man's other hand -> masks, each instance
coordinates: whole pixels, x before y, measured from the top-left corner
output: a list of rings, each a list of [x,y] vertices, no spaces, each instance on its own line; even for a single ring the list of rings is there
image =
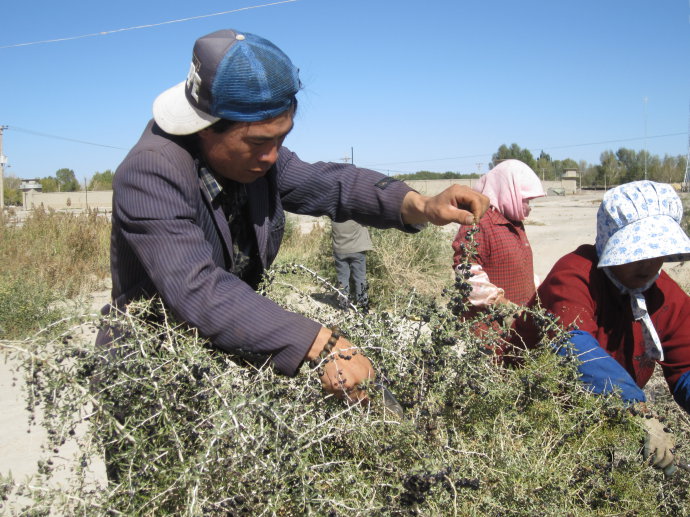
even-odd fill
[[[324,390],[352,403],[360,402],[366,402],[368,398],[366,390],[359,387],[375,377],[375,373],[370,361],[359,349],[344,337],[339,337],[329,354],[324,357],[320,357],[322,351],[331,334],[330,329],[322,328],[307,355],[307,359],[315,361]]]
[[[489,198],[465,186],[457,185],[452,185],[438,194],[431,197],[422,195],[416,192],[410,192],[405,196],[401,209],[402,220],[407,224],[415,224],[430,223],[440,226],[455,222],[461,224],[473,224],[479,220],[489,207]]]

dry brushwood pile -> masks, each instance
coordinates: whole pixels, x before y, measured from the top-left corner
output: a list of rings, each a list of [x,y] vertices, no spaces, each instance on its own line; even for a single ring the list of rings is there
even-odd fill
[[[317,277],[303,267],[292,265],[270,271],[261,293],[326,325],[336,324],[371,359],[378,372],[377,381],[389,388],[405,409],[402,418],[385,409],[378,387],[369,385],[371,404],[351,406],[323,394],[318,377],[306,363],[294,379],[276,375],[268,364],[223,354],[171,317],[157,301],[137,303],[113,320],[127,336],[108,354],[70,339],[70,330],[38,336],[24,355],[30,406],[42,409],[50,442],[42,468],[43,483],[36,479],[23,491],[34,500],[27,512],[36,515],[281,515],[285,516],[460,515],[688,515],[688,474],[682,471],[670,478],[644,464],[640,455],[642,428],[615,397],[592,396],[579,385],[574,362],[543,349],[524,352],[521,368],[500,367],[490,349],[502,336],[502,313],[483,317],[495,323],[481,339],[471,330],[476,322],[459,320],[468,293],[463,273],[435,301],[410,294],[406,305],[396,312],[339,312],[314,301],[314,292],[323,289]],[[50,477],[58,466],[51,460],[79,435],[71,468],[75,469],[69,487],[51,488]],[[89,464],[106,452],[114,480],[104,487],[88,483]],[[688,456],[687,438],[678,430],[679,454]],[[543,313],[545,327],[554,323]],[[296,289],[293,277],[302,276]]]

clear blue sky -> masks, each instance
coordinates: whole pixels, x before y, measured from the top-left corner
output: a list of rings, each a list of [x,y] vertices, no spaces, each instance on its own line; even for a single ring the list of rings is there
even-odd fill
[[[282,48],[299,68],[303,86],[295,129],[285,144],[307,161],[341,161],[353,153],[355,164],[392,174],[422,170],[466,172],[486,171],[488,162],[501,144],[516,143],[538,155],[542,148],[555,159],[571,158],[598,164],[601,152],[625,147],[661,155],[686,155],[690,96],[690,0],[418,0],[301,0],[176,23],[163,23],[265,4],[271,0],[134,1],[100,2],[73,0],[3,2],[0,41],[0,125],[5,125],[3,151],[10,165],[5,174],[25,178],[52,176],[60,167],[72,168],[80,181],[97,171],[114,170],[139,136],[151,114],[151,104],[158,93],[185,79],[195,38],[222,28],[234,28],[266,37]],[[20,44],[66,38],[56,42],[27,45]]]

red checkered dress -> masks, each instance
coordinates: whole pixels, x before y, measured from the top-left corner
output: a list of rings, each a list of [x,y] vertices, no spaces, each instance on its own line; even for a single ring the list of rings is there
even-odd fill
[[[504,297],[515,304],[525,305],[536,291],[534,280],[532,250],[526,235],[522,222],[515,223],[508,220],[492,206],[480,220],[479,225],[480,231],[473,236],[477,244],[477,255],[468,262],[481,265],[491,282],[505,291]],[[461,245],[466,243],[467,233],[473,226],[461,225],[453,242],[454,256],[454,267],[462,262],[467,250]]]

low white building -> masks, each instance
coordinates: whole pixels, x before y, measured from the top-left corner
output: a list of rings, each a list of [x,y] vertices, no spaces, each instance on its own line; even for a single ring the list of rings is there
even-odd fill
[[[34,190],[40,192],[42,191],[42,186],[39,179],[25,179],[20,181],[20,187],[19,187],[22,192],[27,192],[30,190]]]

